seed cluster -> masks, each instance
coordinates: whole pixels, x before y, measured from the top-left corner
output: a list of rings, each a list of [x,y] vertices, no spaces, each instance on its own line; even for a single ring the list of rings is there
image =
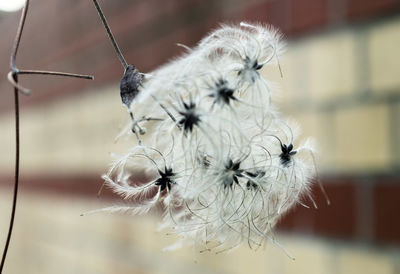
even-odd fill
[[[138,214],[144,214],[160,203],[165,211],[161,227],[170,228],[182,238],[182,244],[189,243],[203,250],[222,251],[236,246],[245,241],[252,249],[261,246],[266,240],[274,242],[272,229],[282,215],[294,205],[301,202],[301,197],[307,195],[311,180],[315,172],[310,155],[312,148],[310,142],[294,147],[298,134],[297,126],[289,123],[281,117],[273,103],[272,83],[260,74],[261,68],[268,66],[279,66],[278,58],[282,52],[283,45],[278,32],[267,26],[243,23],[238,26],[223,26],[212,32],[184,55],[153,72],[144,79],[139,91],[130,105],[130,109],[135,117],[144,117],[137,123],[147,132],[143,141],[115,161],[104,179],[111,189],[124,197],[127,205],[104,209],[113,211],[120,210]],[[136,184],[135,179],[138,175],[138,169],[144,172],[153,171],[154,179],[144,184]]]

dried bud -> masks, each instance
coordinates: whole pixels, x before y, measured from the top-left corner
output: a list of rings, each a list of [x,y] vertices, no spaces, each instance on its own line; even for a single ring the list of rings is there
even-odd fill
[[[129,65],[126,69],[124,75],[121,80],[120,83],[120,93],[123,104],[127,106],[129,108],[132,102],[135,98],[139,92],[139,88],[142,84],[143,77],[135,67],[134,65]]]

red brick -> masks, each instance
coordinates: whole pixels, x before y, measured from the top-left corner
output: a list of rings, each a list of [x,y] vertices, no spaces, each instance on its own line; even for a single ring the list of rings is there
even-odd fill
[[[291,10],[292,14],[291,19],[291,32],[294,34],[299,34],[323,26],[327,23],[328,19],[328,6],[327,4],[328,0],[291,0]]]
[[[324,187],[331,201],[331,205],[327,206],[325,199],[318,186],[315,186],[313,190],[314,198],[318,206],[318,209],[310,208],[306,208],[299,206],[289,214],[283,218],[278,227],[284,230],[305,232],[317,235],[345,238],[352,238],[355,236],[356,222],[356,214],[355,191],[354,183],[352,181],[345,179],[341,179],[339,180],[325,180]],[[306,202],[307,205],[312,206],[311,202]]]
[[[264,0],[264,1],[251,5],[240,12],[240,17],[242,20],[257,21],[268,23],[280,28],[286,35],[294,34],[295,35],[303,33],[316,28],[324,26],[327,22],[328,14],[328,9],[327,0]]]
[[[239,16],[241,20],[253,22],[261,22],[265,23],[270,24],[278,28],[286,34],[290,31],[290,4],[289,0],[264,0],[263,2],[257,3],[245,8],[243,11],[240,11],[241,15]]]
[[[370,18],[381,15],[393,12],[400,10],[400,0],[347,0],[347,15],[349,20],[355,20],[359,19]]]
[[[391,179],[381,179],[380,183],[378,181],[374,190],[375,209],[374,216],[374,236],[376,241],[381,242],[395,244],[400,244],[400,178],[395,178]]]

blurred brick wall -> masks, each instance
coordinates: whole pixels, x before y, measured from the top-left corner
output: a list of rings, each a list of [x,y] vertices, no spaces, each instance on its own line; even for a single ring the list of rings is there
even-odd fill
[[[400,165],[399,97],[400,79],[397,75],[400,68],[400,60],[397,47],[400,41],[399,1],[292,1],[288,0],[216,1],[168,1],[161,6],[157,0],[147,1],[105,1],[102,5],[115,35],[127,59],[146,72],[179,53],[181,49],[173,44],[179,42],[192,46],[205,33],[222,21],[254,20],[276,24],[290,39],[287,54],[281,59],[284,76],[281,80],[277,71],[265,71],[267,78],[274,79],[282,85],[281,103],[284,112],[301,122],[305,136],[315,136],[320,146],[318,165],[334,204],[327,208],[316,187],[315,192],[320,205],[320,211],[298,209],[284,221],[282,227],[333,236],[371,241],[400,242],[400,221],[392,217],[400,206],[396,196],[385,196],[388,188],[392,194],[400,192],[397,176]],[[93,194],[101,183],[99,176],[106,168],[110,152],[122,152],[132,141],[121,140],[114,145],[114,139],[127,120],[125,110],[120,107],[117,83],[123,71],[112,49],[94,8],[90,2],[71,1],[67,2],[50,1],[45,5],[33,0],[17,61],[21,68],[37,68],[62,70],[95,74],[95,82],[72,79],[36,78],[22,79],[22,83],[35,90],[33,95],[22,99],[22,178],[28,182],[25,187],[31,189],[66,191],[70,193]],[[3,155],[0,159],[1,175],[5,178],[12,174],[13,134],[13,121],[11,109],[11,92],[1,92],[0,99],[2,113],[0,120],[4,134],[0,135]],[[0,26],[5,39],[0,47],[1,75],[6,74],[9,53],[19,15],[17,13],[8,17],[3,17]],[[2,90],[11,90],[3,76],[0,86]]]
[[[316,186],[315,191],[320,207],[318,211],[300,208],[287,217],[281,226],[290,229],[297,229],[312,233],[320,232],[324,235],[349,239],[400,244],[400,220],[395,217],[400,207],[400,201],[397,197],[400,192],[399,130],[400,126],[400,78],[397,76],[400,70],[400,54],[396,46],[400,43],[400,15],[377,20],[359,23],[310,36],[290,43],[287,54],[282,61],[284,77],[280,80],[277,72],[265,72],[272,74],[284,86],[281,103],[285,113],[299,121],[302,126],[305,136],[314,136],[319,143],[318,165],[323,176],[323,181],[333,204],[327,207]]]
[[[279,0],[165,1],[161,6],[159,0],[141,1],[101,1],[101,3],[126,59],[147,72],[178,54],[182,50],[174,44],[178,42],[192,46],[208,31],[222,21],[255,20],[274,24],[284,32],[289,42],[287,53],[280,59],[284,75],[282,80],[277,70],[265,70],[266,77],[274,80],[282,86],[279,101],[284,113],[295,118],[302,125],[304,136],[314,136],[319,144],[318,165],[322,181],[333,203],[327,207],[317,185],[313,191],[319,210],[298,207],[281,222],[280,227],[286,234],[321,236],[329,241],[297,243],[292,238],[287,244],[303,257],[297,265],[275,257],[268,262],[277,269],[274,273],[354,273],[399,273],[400,221],[397,214],[400,209],[400,81],[398,76],[400,69],[400,5],[398,0]],[[71,79],[64,79],[23,77],[22,83],[34,90],[32,96],[22,99],[22,174],[21,187],[31,194],[22,197],[23,209],[28,206],[37,193],[62,195],[77,202],[85,210],[102,183],[99,175],[107,169],[110,152],[123,152],[134,140],[120,140],[114,144],[114,139],[127,121],[126,111],[121,107],[118,91],[118,83],[122,70],[90,1],[49,1],[32,1],[32,8],[17,59],[20,69],[51,69],[94,74],[96,78],[94,82]],[[4,78],[7,70],[11,45],[14,37],[19,14],[0,18],[2,41],[0,48],[0,128],[0,186],[10,186],[13,162],[13,125],[11,88]],[[96,233],[102,237],[118,237],[121,229],[129,227],[125,218],[122,225],[107,216],[98,226],[112,226],[106,235]],[[55,200],[38,199],[43,201],[28,214],[41,216],[49,208],[59,206],[66,216],[71,213]],[[120,272],[156,273],[163,272],[135,269],[130,266]],[[222,273],[233,273],[228,264],[222,267],[222,259],[217,268]],[[40,238],[39,232],[22,229],[20,233]],[[154,219],[148,219],[146,229],[155,231]],[[60,223],[58,219],[52,222],[55,229],[69,220]],[[79,244],[69,249],[69,256],[79,249]],[[68,225],[72,228],[81,224],[74,219]],[[78,229],[72,238],[87,232]],[[112,250],[105,247],[105,256],[111,256]],[[5,231],[6,224],[1,221],[0,231]],[[1,193],[9,193],[9,188],[0,188]],[[149,242],[156,252],[161,247]],[[254,268],[271,267],[254,263]],[[123,243],[115,249],[128,248]],[[124,266],[130,256],[122,259]],[[255,256],[240,250],[246,253],[245,258]],[[123,230],[124,235],[134,233]],[[67,241],[61,235],[59,241]],[[50,219],[41,219],[45,224]],[[147,245],[138,241],[139,246]],[[120,260],[113,257],[110,261]]]

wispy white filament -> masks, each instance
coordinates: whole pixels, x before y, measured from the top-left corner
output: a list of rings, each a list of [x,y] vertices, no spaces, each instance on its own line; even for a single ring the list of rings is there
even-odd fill
[[[283,49],[279,33],[268,26],[241,23],[241,26],[224,26],[212,32],[193,49],[188,49],[186,54],[151,73],[145,81],[138,97],[130,106],[135,117],[144,117],[139,125],[147,130],[143,145],[134,147],[125,155],[118,158],[104,177],[107,186],[124,198],[124,205],[114,206],[104,210],[128,212],[141,215],[160,203],[165,211],[161,226],[172,229],[186,242],[205,250],[224,251],[245,242],[251,247],[259,247],[265,240],[275,242],[271,230],[283,214],[309,194],[310,181],[315,173],[312,154],[313,149],[309,141],[297,148],[293,146],[298,136],[298,130],[280,117],[272,101],[272,84],[260,74],[260,69],[273,64],[279,69],[279,57]],[[145,171],[151,173],[153,179],[145,183],[136,183],[135,178]]]

